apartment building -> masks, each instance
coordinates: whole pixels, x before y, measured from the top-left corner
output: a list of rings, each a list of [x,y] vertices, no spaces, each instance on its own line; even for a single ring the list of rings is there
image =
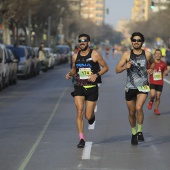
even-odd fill
[[[141,21],[145,21],[148,20],[150,9],[151,0],[134,0],[134,7],[133,5],[131,20],[137,22]]]
[[[97,25],[102,25],[104,23],[105,7],[105,0],[68,0],[69,2],[70,7],[77,15],[82,17],[82,18],[91,20],[93,22]]]
[[[170,0],[134,0],[134,5],[132,11],[131,20],[136,22],[143,21],[147,21],[153,12],[160,12],[158,11],[163,10],[167,8],[168,3],[170,3]],[[151,5],[153,1],[154,2],[154,6],[151,10]]]

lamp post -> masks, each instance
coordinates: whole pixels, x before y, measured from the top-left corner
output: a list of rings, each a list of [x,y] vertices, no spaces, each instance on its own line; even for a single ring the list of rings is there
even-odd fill
[[[32,45],[31,44],[31,9],[29,9],[28,20],[28,46]]]
[[[48,26],[47,37],[48,47],[51,47],[51,16],[49,16],[48,19]]]

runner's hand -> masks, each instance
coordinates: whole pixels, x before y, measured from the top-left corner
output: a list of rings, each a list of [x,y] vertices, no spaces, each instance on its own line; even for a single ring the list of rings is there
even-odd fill
[[[66,79],[69,80],[71,78],[70,71],[67,75],[66,73]]]
[[[153,70],[152,69],[148,69],[147,72],[147,73],[151,75],[152,73],[153,75]]]
[[[96,74],[92,74],[89,78],[88,80],[92,82],[95,82],[97,77],[97,75]]]
[[[132,63],[133,62],[129,61],[126,63],[126,68],[129,69],[131,67]]]

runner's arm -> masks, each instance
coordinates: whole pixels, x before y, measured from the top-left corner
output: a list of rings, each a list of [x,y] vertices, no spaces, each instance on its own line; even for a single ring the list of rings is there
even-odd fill
[[[94,62],[98,62],[101,68],[101,69],[98,73],[94,74],[93,74],[89,77],[89,81],[90,81],[94,82],[97,78],[97,77],[102,75],[106,73],[109,69],[108,66],[105,61],[100,54],[100,53],[95,50],[93,50],[92,54],[92,58]]]
[[[149,61],[150,65],[149,69],[147,70],[148,74],[152,74],[155,66],[155,61],[153,57],[152,53],[151,53],[147,51],[145,51],[146,53],[147,60]]]
[[[74,54],[72,57],[72,67],[70,71],[66,74],[66,78],[67,80],[71,78],[71,76],[75,75],[76,71],[75,60],[76,62],[77,54]]]
[[[132,61],[128,61],[130,57],[130,53],[127,51],[125,52],[124,52],[121,58],[116,67],[115,71],[116,73],[120,73],[129,68],[130,68],[132,63],[130,62]]]
[[[164,71],[164,75],[167,76],[168,76],[168,69],[166,64]]]

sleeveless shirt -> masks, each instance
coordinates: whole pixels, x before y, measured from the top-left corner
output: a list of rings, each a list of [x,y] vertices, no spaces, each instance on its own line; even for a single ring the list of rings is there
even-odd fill
[[[146,51],[142,50],[142,53],[139,55],[133,53],[133,49],[132,51],[131,49],[130,60],[132,63],[131,67],[128,69],[127,70],[127,76],[126,89],[137,89],[137,87],[142,86],[148,85],[149,84],[148,81],[147,64],[148,63],[146,57],[145,52]]]
[[[85,71],[86,73],[85,72],[86,76],[88,73],[86,72],[90,72],[89,75],[94,74],[95,74],[100,71],[100,67],[98,63],[99,62],[94,62],[91,57],[92,51],[94,50],[90,49],[89,53],[85,56],[81,56],[80,53],[81,51],[78,52],[77,57],[75,63],[76,68],[75,81],[74,85],[77,86],[94,85],[98,84],[96,83],[101,83],[101,76],[97,77],[96,81],[94,82],[92,82],[88,81],[88,78],[83,78],[82,73],[83,75]]]

